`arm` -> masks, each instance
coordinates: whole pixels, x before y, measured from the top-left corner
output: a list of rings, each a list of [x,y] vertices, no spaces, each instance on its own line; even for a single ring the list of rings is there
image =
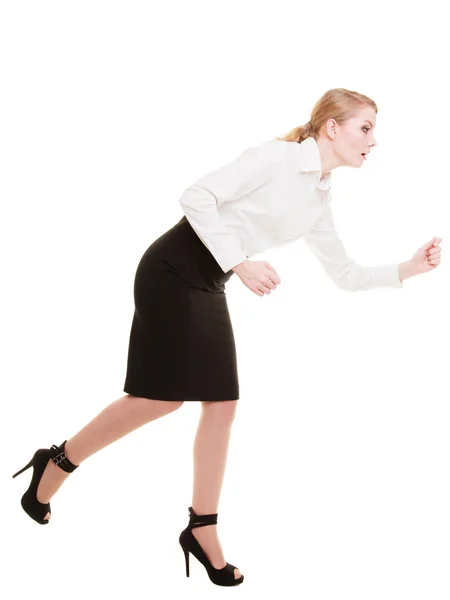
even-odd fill
[[[276,160],[275,152],[277,148],[266,142],[259,146],[247,148],[236,160],[218,169],[208,173],[199,179],[184,191],[179,200],[187,219],[202,241],[225,273],[247,259],[239,238],[233,232],[229,231],[225,223],[221,220],[217,209],[218,205],[228,201],[233,201],[262,186],[273,176],[281,163]]]
[[[416,275],[419,274],[414,264],[410,260],[399,264],[399,277],[401,281],[402,281],[408,278]]]
[[[330,206],[328,204],[325,214],[312,231],[304,234],[303,238],[320,262],[322,267],[338,287],[346,291],[364,291],[379,287],[386,287],[403,288],[402,280],[409,276],[409,268],[406,263],[387,264],[379,266],[364,266],[356,263],[352,258],[348,256],[335,228],[334,222]]]

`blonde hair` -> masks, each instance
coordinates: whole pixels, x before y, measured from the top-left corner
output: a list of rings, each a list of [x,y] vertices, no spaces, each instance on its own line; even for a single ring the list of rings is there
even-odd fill
[[[300,143],[309,137],[312,137],[317,140],[322,128],[327,124],[328,119],[332,118],[339,124],[346,120],[355,116],[358,111],[368,105],[378,112],[378,108],[375,102],[368,97],[355,91],[351,91],[343,88],[335,88],[327,91],[315,104],[312,111],[310,121],[304,125],[297,126],[284,135],[276,137],[275,139]]]

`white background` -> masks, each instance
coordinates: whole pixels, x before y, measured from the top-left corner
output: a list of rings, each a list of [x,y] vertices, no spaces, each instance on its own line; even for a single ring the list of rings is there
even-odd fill
[[[181,409],[141,428],[86,460],[52,499],[52,522],[44,528],[25,515],[19,501],[31,478],[31,469],[14,480],[10,476],[29,461],[35,450],[70,438],[109,403],[122,396],[133,304],[133,281],[137,265],[147,246],[184,216],[177,199],[198,177],[236,158],[242,151],[306,122],[316,101],[331,87],[344,87],[370,96],[378,105],[375,149],[360,169],[342,168],[333,172],[333,208],[336,224],[349,255],[366,266],[405,261],[434,235],[442,237],[442,265],[433,272],[405,280],[404,288],[348,293],[336,288],[303,241],[252,258],[271,262],[281,276],[281,285],[269,295],[257,297],[234,274],[226,289],[237,345],[241,390],[220,503],[218,531],[226,559],[240,568],[246,580],[234,593],[252,599],[262,595],[313,600],[448,599],[450,547],[448,316],[450,289],[446,243],[449,238],[447,61],[449,44],[443,4],[398,2],[374,8],[373,3],[230,2],[106,2],[3,2],[0,15],[1,101],[2,405],[1,457],[2,495],[3,597],[43,599],[54,598],[210,598],[225,592],[210,582],[202,565],[191,555],[191,577],[187,580],[178,535],[187,526],[192,490],[192,448],[201,404],[185,403]]]

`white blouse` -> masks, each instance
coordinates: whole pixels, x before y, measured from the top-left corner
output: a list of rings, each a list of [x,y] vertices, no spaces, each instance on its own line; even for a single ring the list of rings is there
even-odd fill
[[[248,147],[236,160],[203,176],[185,190],[179,200],[189,223],[225,273],[241,262],[268,249],[284,246],[302,238],[311,249],[325,271],[337,286],[347,291],[360,291],[380,287],[404,288],[399,278],[398,263],[378,266],[361,266],[348,256],[335,229],[331,208],[331,172],[321,180],[322,167],[318,144],[312,136],[300,143],[277,140],[268,140],[257,146]]]

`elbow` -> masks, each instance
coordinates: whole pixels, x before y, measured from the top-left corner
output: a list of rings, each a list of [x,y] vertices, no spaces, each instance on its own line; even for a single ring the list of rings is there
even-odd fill
[[[352,273],[348,272],[339,276],[333,277],[333,281],[336,286],[340,289],[347,292],[356,292],[360,290],[360,288],[357,284],[356,280],[350,276]]]
[[[211,191],[196,184],[193,184],[185,189],[178,201],[183,208],[188,208],[194,210],[203,210],[206,208],[215,207],[217,204],[217,199]]]
[[[193,213],[194,211],[198,211],[203,208],[204,204],[200,196],[193,193],[192,188],[187,188],[180,197],[178,201],[182,208],[184,213]]]
[[[188,187],[180,196],[178,201],[180,205],[184,207],[185,206],[188,204],[189,193],[189,189]]]
[[[364,268],[351,259],[350,263],[345,265],[345,268],[335,273],[333,278],[336,285],[345,292],[355,292],[362,291],[369,288],[364,281],[363,274]]]

